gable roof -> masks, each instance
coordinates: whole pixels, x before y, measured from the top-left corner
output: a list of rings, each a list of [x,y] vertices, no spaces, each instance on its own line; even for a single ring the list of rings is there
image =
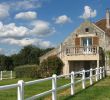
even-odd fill
[[[107,28],[106,27],[106,19],[102,19],[98,21],[94,24],[103,30],[104,32],[105,30],[105,32],[109,37],[110,35],[110,27],[109,29]],[[109,21],[110,23],[110,20]]]

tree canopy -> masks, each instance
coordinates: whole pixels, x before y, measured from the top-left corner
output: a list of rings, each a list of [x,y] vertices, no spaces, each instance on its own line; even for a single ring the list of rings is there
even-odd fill
[[[51,50],[54,48],[50,48],[42,49],[32,45],[28,45],[30,46],[26,46],[21,49],[18,54],[14,54],[9,56],[1,55],[0,56],[0,70],[13,70],[14,67],[17,66],[29,64],[32,65],[30,64],[34,64],[38,65],[39,63],[39,57]]]

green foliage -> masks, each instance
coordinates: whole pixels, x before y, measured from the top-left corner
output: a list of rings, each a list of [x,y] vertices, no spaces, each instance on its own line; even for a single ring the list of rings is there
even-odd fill
[[[12,57],[3,56],[5,55],[0,55],[0,70],[13,70],[14,66],[13,68],[13,62],[11,58]]]
[[[55,55],[53,56],[51,56],[49,57],[41,63],[40,67],[42,72],[42,77],[48,77],[53,75],[51,74],[57,74],[58,75],[62,73],[62,68],[64,64],[63,63],[61,59]]]
[[[43,55],[49,51],[53,49],[53,48],[40,49],[40,48],[30,45],[28,46],[26,46],[22,48],[18,54],[14,54],[10,56],[0,55],[0,70],[13,70],[15,66],[28,65],[26,64],[33,65],[34,64],[39,65],[39,57]]]
[[[55,48],[47,48],[45,49],[41,49],[41,53],[40,56],[41,56],[54,49]]]
[[[52,48],[42,49],[39,48],[31,45],[27,46],[26,45],[23,49],[22,48],[18,54],[15,54],[11,56],[13,60],[14,66],[18,66],[22,65],[31,64],[31,65],[36,64],[38,65],[39,63],[39,57],[44,54],[51,50],[52,50]]]
[[[52,74],[57,74],[58,75],[62,73],[63,62],[62,62],[60,58],[55,55],[53,56],[51,56],[49,57],[40,64],[40,66],[34,65],[29,65],[19,66],[15,68],[16,79],[17,78],[40,78],[41,77],[42,78],[52,76]]]
[[[22,49],[21,50],[18,54],[12,55],[13,61],[15,66],[23,65],[28,64],[39,64],[39,59],[41,52],[42,51],[38,48],[34,46],[30,45],[28,46],[26,46]]]
[[[40,76],[40,67],[36,65],[25,65],[23,66],[19,66],[15,68],[16,79],[17,78],[39,78]]]

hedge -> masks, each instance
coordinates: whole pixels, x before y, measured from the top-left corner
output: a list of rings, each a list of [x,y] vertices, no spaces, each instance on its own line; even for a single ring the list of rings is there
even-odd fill
[[[40,65],[42,75],[40,76],[45,77],[49,77],[53,75],[53,74],[57,74],[58,75],[62,74],[63,65],[64,65],[61,59],[55,55],[54,55],[52,56],[51,56],[44,60]]]
[[[19,66],[14,69],[15,71],[16,78],[40,78],[40,74],[41,76],[40,71],[40,70],[39,66],[35,65],[26,65],[22,66]]]

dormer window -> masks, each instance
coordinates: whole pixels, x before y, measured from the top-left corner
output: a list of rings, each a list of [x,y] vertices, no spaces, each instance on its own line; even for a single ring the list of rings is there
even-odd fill
[[[89,32],[89,28],[85,28],[85,32]]]

